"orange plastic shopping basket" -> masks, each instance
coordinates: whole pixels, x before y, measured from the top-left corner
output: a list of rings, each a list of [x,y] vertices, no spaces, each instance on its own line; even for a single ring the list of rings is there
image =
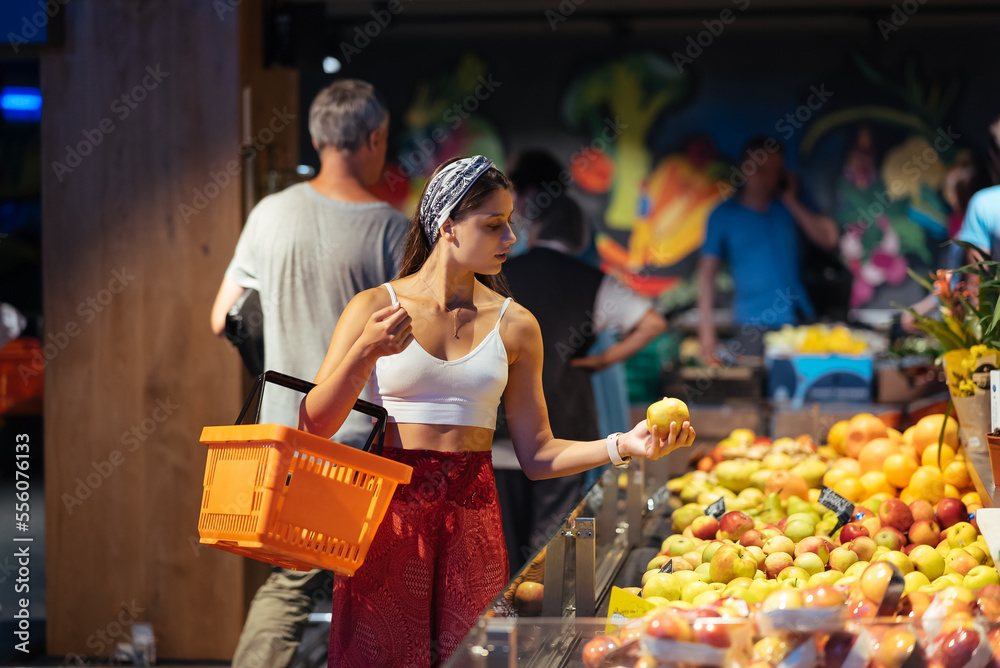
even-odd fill
[[[278,424],[241,424],[259,389],[257,416],[267,381],[307,393],[314,384],[269,370],[258,378],[234,426],[205,426],[200,441],[209,446],[199,524],[200,543],[294,570],[324,569],[351,576],[363,561],[397,485],[409,483],[413,468],[381,457],[387,419],[386,409],[359,399],[353,408],[376,419],[363,451]],[[377,437],[377,455],[367,452]]]

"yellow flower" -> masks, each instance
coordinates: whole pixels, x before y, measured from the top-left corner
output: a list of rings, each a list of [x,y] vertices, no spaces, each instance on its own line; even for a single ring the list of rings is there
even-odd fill
[[[975,385],[970,379],[964,379],[959,382],[958,387],[958,393],[960,397],[974,396],[975,391]]]

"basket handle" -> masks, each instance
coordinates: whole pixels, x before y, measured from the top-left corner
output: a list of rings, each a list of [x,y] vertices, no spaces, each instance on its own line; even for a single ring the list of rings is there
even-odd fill
[[[307,394],[316,384],[278,372],[271,370],[265,372],[257,377],[237,419],[235,424],[242,424],[245,416],[253,403],[254,396],[258,395],[254,421],[258,421],[262,404],[264,389],[264,385],[268,382]],[[367,452],[371,449],[372,443],[376,443],[376,454],[381,456],[383,452],[384,441],[388,416],[385,408],[363,400],[357,399],[352,409],[375,418],[375,424],[362,449]]]

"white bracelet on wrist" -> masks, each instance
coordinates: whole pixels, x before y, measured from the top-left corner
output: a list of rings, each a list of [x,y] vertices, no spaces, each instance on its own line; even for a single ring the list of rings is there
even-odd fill
[[[606,441],[608,454],[611,462],[614,466],[619,467],[625,466],[628,462],[630,458],[629,457],[623,458],[620,454],[618,447],[618,438],[623,434],[620,432],[619,432],[608,435]]]

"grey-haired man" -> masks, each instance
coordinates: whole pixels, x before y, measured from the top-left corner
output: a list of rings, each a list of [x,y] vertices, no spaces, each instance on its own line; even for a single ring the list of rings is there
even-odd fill
[[[218,336],[224,331],[226,313],[247,288],[259,291],[264,320],[264,368],[311,380],[320,368],[340,314],[354,295],[391,279],[396,274],[408,227],[407,218],[366,190],[380,179],[385,163],[389,120],[386,108],[372,85],[359,80],[341,80],[321,90],[310,107],[309,131],[321,161],[320,173],[311,182],[298,184],[265,198],[252,209],[212,309],[211,327]],[[301,640],[306,621],[318,598],[331,592],[331,575],[322,571],[299,572],[276,569],[254,597],[232,664],[233,668],[282,668],[290,663]],[[264,395],[260,421],[297,427],[301,394],[270,385]],[[355,413],[333,439],[354,446],[361,446],[371,429],[370,419]]]

